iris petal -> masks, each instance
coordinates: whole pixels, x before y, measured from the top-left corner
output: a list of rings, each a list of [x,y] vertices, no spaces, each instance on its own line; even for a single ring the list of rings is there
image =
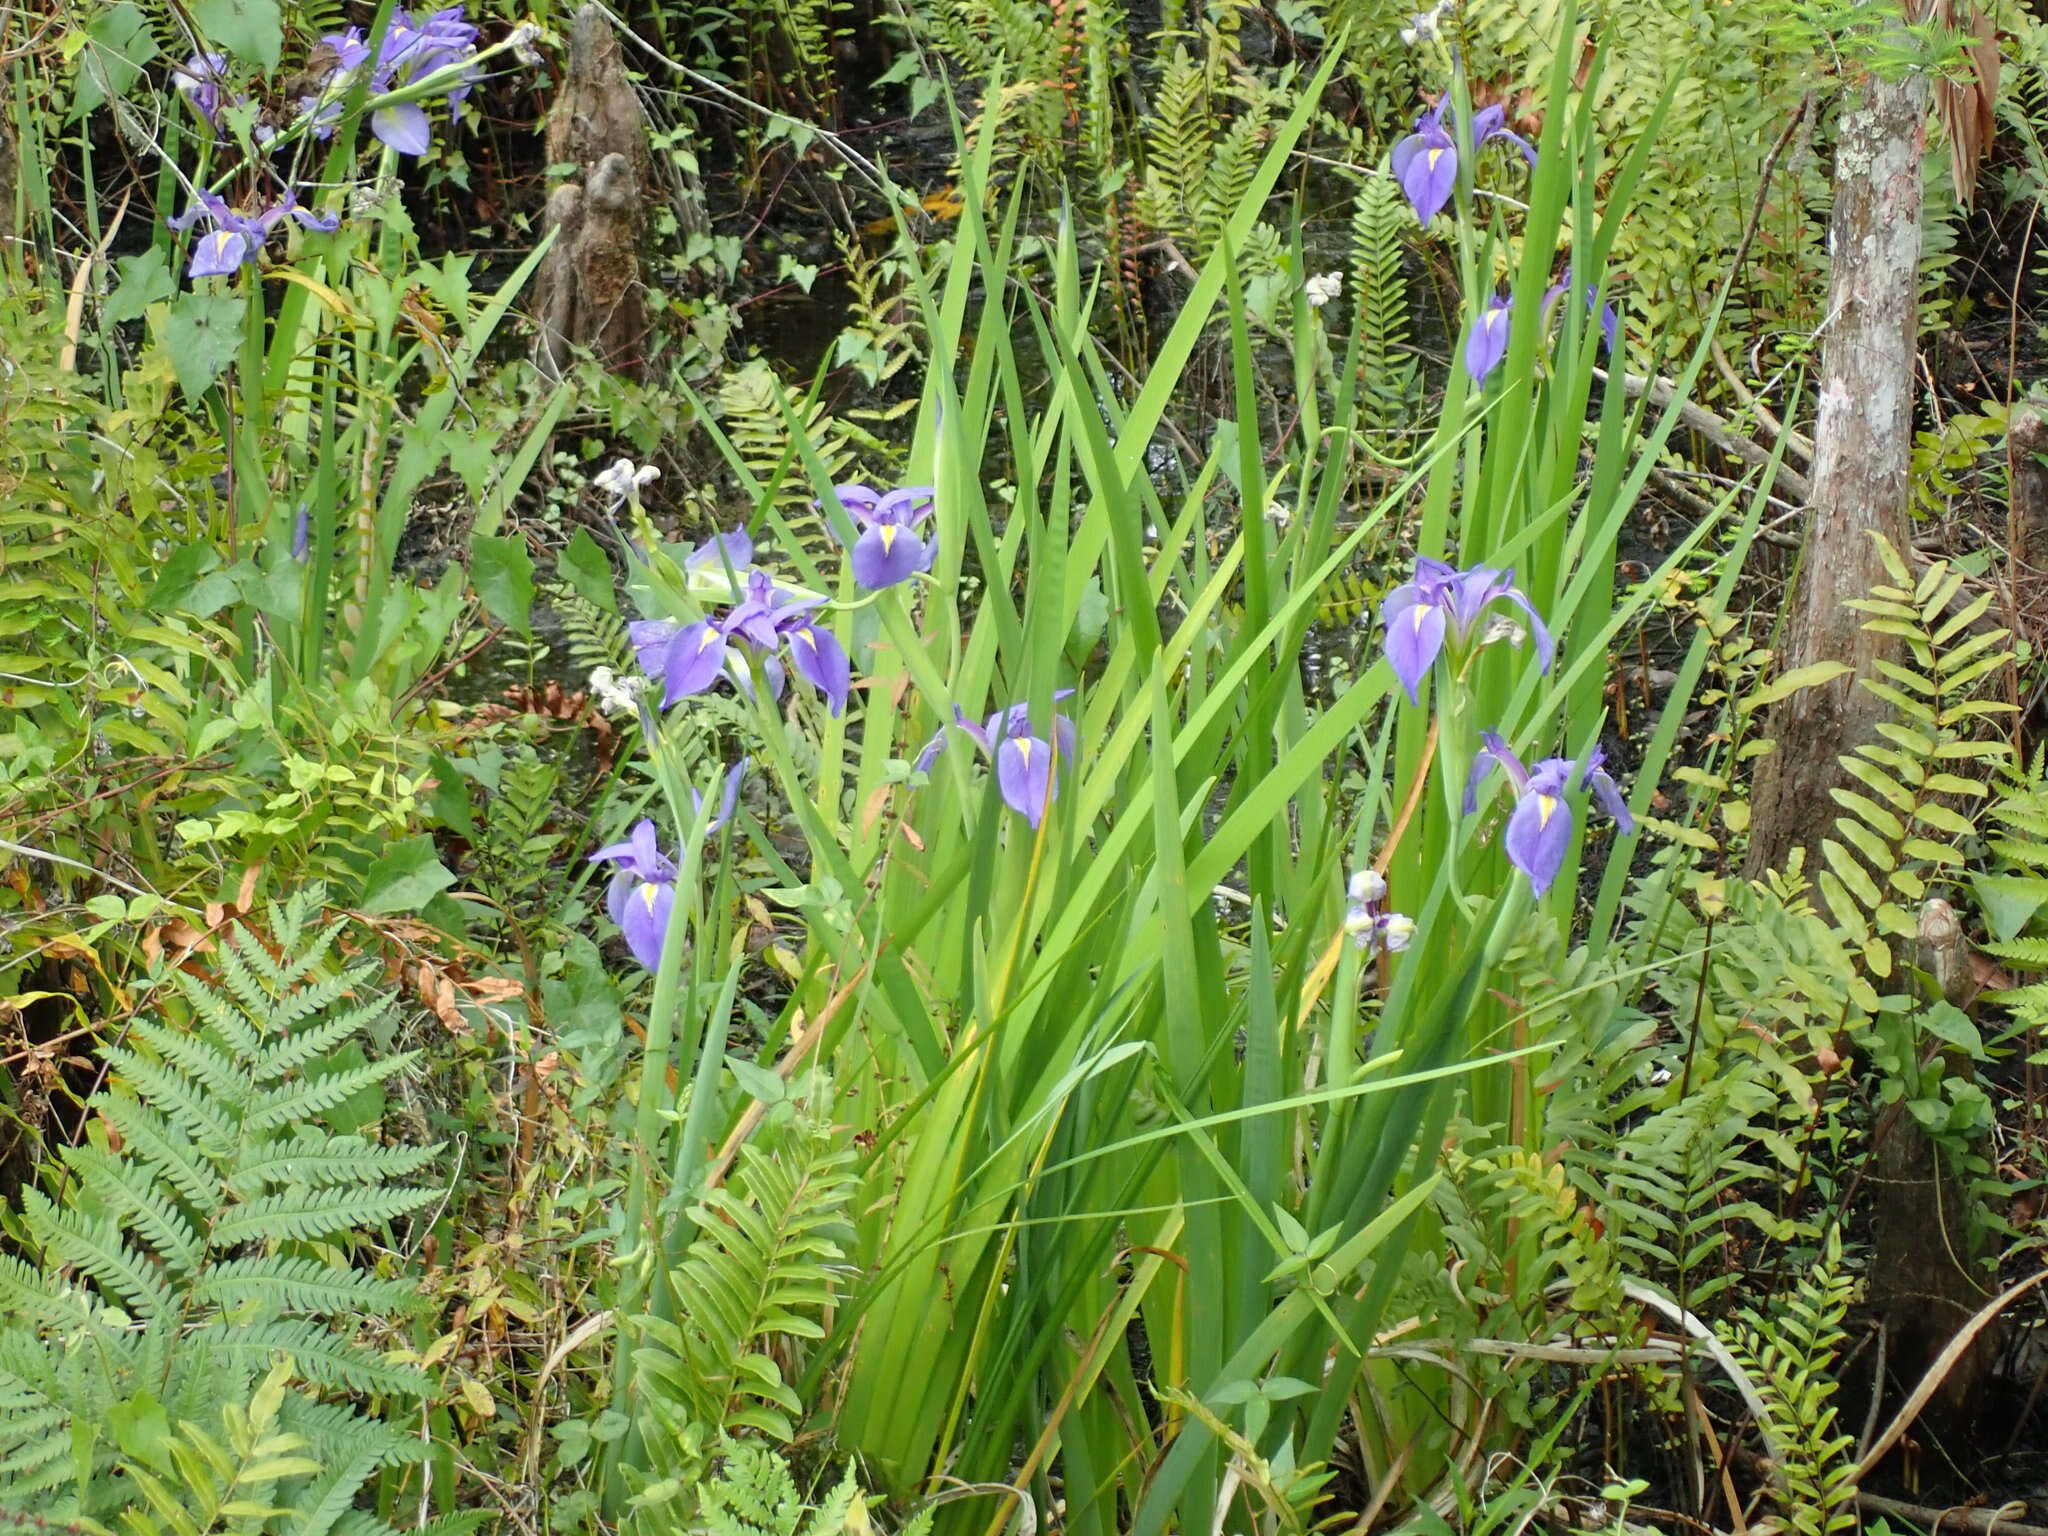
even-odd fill
[[[1503,846],[1511,864],[1525,874],[1535,895],[1542,896],[1554,881],[1568,851],[1573,831],[1572,815],[1563,802],[1549,795],[1533,793],[1523,796],[1509,820]]]
[[[665,685],[664,708],[683,698],[703,691],[715,681],[723,666],[727,652],[725,636],[717,626],[706,620],[685,627],[676,634],[668,646],[663,672]]]
[[[862,533],[851,552],[851,565],[856,582],[865,590],[877,591],[899,584],[930,565],[930,555],[925,542],[907,529],[893,524],[872,524]]]
[[[1399,603],[1400,588],[1381,610],[1386,629],[1386,654],[1389,663],[1413,703],[1419,704],[1419,689],[1443,647],[1447,622],[1441,608],[1422,601],[1418,593]]]
[[[1005,739],[995,753],[998,787],[1006,803],[1025,817],[1034,830],[1040,825],[1053,783],[1052,751],[1046,740],[1033,736],[1013,736]]]
[[[831,630],[805,624],[789,631],[787,639],[792,666],[798,675],[818,690],[825,697],[834,717],[842,713],[850,688],[850,659]]]

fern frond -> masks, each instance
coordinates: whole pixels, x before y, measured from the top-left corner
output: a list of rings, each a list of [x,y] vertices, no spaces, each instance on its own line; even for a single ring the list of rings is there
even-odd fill
[[[210,1216],[220,1203],[223,1196],[217,1179],[203,1166],[204,1152],[174,1126],[152,1113],[136,1100],[114,1091],[96,1100],[97,1113],[120,1133],[125,1146],[137,1157],[147,1161],[202,1218]]]
[[[647,1379],[674,1400],[682,1415],[720,1433],[743,1427],[786,1441],[802,1406],[763,1345],[772,1338],[820,1337],[822,1331],[813,1315],[828,1296],[834,1268],[843,1256],[834,1238],[855,1187],[848,1150],[836,1144],[829,1127],[803,1124],[793,1134],[796,1145],[771,1158],[751,1144],[728,1187],[710,1192],[689,1214],[699,1233],[670,1282],[676,1301],[675,1322],[644,1318],[637,1325],[648,1346],[637,1352]]]
[[[253,1195],[271,1184],[303,1184],[317,1187],[350,1184],[380,1184],[412,1175],[436,1157],[439,1147],[375,1146],[358,1137],[301,1131],[288,1141],[274,1141],[243,1159],[233,1174],[233,1188],[246,1195]]]
[[[200,1088],[172,1070],[121,1045],[109,1043],[102,1047],[102,1056],[116,1072],[149,1100],[153,1108],[167,1115],[199,1151],[210,1157],[231,1156],[236,1134],[230,1121],[219,1113]]]
[[[251,1367],[268,1364],[277,1352],[289,1354],[306,1382],[362,1392],[388,1392],[417,1397],[429,1390],[431,1380],[417,1367],[388,1363],[313,1321],[289,1319],[261,1322],[220,1332],[217,1336],[223,1352]]]
[[[404,1315],[423,1305],[417,1287],[407,1281],[381,1279],[307,1258],[230,1259],[213,1266],[188,1292],[191,1306],[233,1313],[251,1304],[269,1313],[302,1312],[323,1315]]]
[[[174,1300],[150,1263],[125,1245],[119,1223],[108,1217],[89,1217],[78,1211],[60,1209],[39,1190],[32,1188],[23,1191],[24,1218],[50,1258],[75,1268],[124,1299],[124,1303],[145,1318],[165,1315],[174,1309]]]
[[[315,1077],[302,1078],[286,1086],[260,1093],[247,1104],[243,1120],[245,1134],[258,1135],[313,1118],[339,1105],[364,1088],[378,1084],[418,1060],[419,1052],[409,1052]]]
[[[217,1217],[211,1236],[213,1242],[226,1247],[253,1241],[310,1241],[334,1236],[355,1228],[379,1224],[420,1208],[438,1197],[434,1190],[409,1188],[386,1191],[342,1188],[270,1195],[232,1207]]]
[[[86,1188],[102,1203],[111,1219],[132,1218],[136,1230],[172,1277],[187,1275],[201,1263],[202,1237],[149,1175],[134,1164],[119,1161],[90,1146],[77,1148],[70,1158],[71,1166],[81,1175]]]
[[[371,985],[377,967],[362,965],[325,975],[314,975],[292,985],[272,1001],[265,1016],[267,1033],[280,1039],[294,1038],[291,1033],[302,1019],[330,1012],[345,999]],[[388,1007],[388,1003],[380,998],[374,1000],[378,1007]]]
[[[198,1035],[176,1031],[145,1017],[132,1022],[129,1034],[150,1046],[160,1059],[178,1066],[186,1076],[188,1087],[234,1109],[246,1104],[251,1086],[247,1072]]]
[[[53,1329],[84,1330],[101,1326],[103,1309],[89,1291],[35,1268],[11,1256],[0,1252],[0,1315],[10,1312],[39,1316]]]
[[[245,926],[225,938],[218,980],[180,974],[194,1024],[182,1029],[159,1017],[135,1020],[130,1043],[105,1047],[111,1078],[89,1106],[107,1130],[63,1151],[62,1204],[37,1187],[23,1191],[19,1223],[26,1259],[0,1254],[0,1499],[57,1486],[88,1488],[81,1514],[145,1532],[166,1510],[227,1508],[240,1478],[278,1489],[312,1479],[326,1536],[354,1524],[349,1504],[375,1467],[408,1454],[410,1442],[341,1400],[318,1403],[290,1390],[275,1361],[288,1356],[301,1384],[324,1393],[375,1393],[402,1407],[427,1391],[424,1372],[387,1361],[348,1335],[368,1318],[400,1318],[418,1306],[415,1288],[346,1265],[350,1234],[387,1223],[437,1198],[435,1191],[394,1182],[426,1166],[438,1149],[391,1147],[325,1130],[320,1115],[409,1063],[403,1055],[312,1076],[320,1061],[389,1011],[387,998],[350,1002],[370,978],[364,969],[309,976],[335,943],[335,928],[313,929],[324,900],[311,889],[269,909],[278,959]],[[114,1476],[113,1439],[93,1432],[113,1408],[147,1391],[178,1428],[164,1463]],[[343,1261],[279,1248],[314,1241]],[[318,1448],[317,1462],[289,1453],[301,1443]],[[196,1425],[222,1424],[225,1440]]]

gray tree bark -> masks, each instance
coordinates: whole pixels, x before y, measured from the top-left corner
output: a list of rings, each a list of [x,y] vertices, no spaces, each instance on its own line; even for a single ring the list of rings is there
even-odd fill
[[[1787,669],[1831,659],[1850,663],[1852,674],[1794,695],[1771,710],[1767,730],[1778,749],[1758,762],[1748,869],[1753,876],[1781,865],[1793,848],[1811,847],[1831,829],[1836,809],[1829,790],[1847,783],[1836,758],[1869,736],[1884,706],[1857,684],[1891,643],[1864,631],[1860,616],[1845,605],[1885,579],[1869,535],[1876,532],[1902,549],[1907,539],[1922,168],[1929,89],[1924,73],[1893,80],[1866,78],[1839,122],[1830,231],[1831,273],[1808,529],[1782,657]]]

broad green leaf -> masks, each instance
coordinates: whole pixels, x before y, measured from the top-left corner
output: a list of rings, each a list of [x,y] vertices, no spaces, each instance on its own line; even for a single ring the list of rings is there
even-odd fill
[[[1852,671],[1851,667],[1839,661],[1825,660],[1786,671],[1747,700],[1747,709],[1759,709],[1769,707],[1797,692],[1828,683]]]
[[[139,253],[119,258],[115,264],[120,280],[102,309],[102,320],[109,325],[140,319],[150,304],[172,298],[176,292],[176,283],[169,270],[167,250],[153,246]]]
[[[1970,876],[1973,890],[1989,924],[1994,938],[2000,942],[2010,941],[2024,932],[2048,897],[2048,881],[2038,876],[1978,872]]]
[[[535,592],[533,564],[523,539],[517,536],[484,536],[473,539],[470,571],[471,583],[486,610],[495,618],[523,634],[531,634],[531,608]]]
[[[208,544],[191,544],[173,552],[164,562],[145,602],[151,613],[180,612],[203,618],[208,617],[234,598],[237,589],[232,575],[222,568],[221,556]]]
[[[191,292],[184,293],[171,306],[164,327],[163,342],[183,391],[195,402],[206,392],[233,361],[241,341],[245,299],[235,292]]]
[[[416,912],[439,893],[455,883],[456,876],[439,861],[432,838],[422,833],[399,843],[370,866],[360,910],[373,915]]]
[[[605,612],[616,612],[613,569],[609,558],[587,529],[579,529],[558,559],[557,572],[579,597]]]
[[[83,31],[84,42],[77,56],[78,79],[73,99],[73,112],[82,117],[111,99],[124,95],[147,63],[160,53],[142,9],[129,0],[121,0],[97,15]]]
[[[232,55],[267,72],[275,71],[282,53],[283,23],[279,0],[192,0],[191,13],[207,40]]]

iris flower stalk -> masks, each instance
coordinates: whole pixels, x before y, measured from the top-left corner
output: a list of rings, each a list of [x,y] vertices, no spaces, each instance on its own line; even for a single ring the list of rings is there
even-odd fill
[[[648,1276],[661,1271],[656,1264],[642,1262],[652,1168],[664,1167],[672,1188],[691,1189],[701,1168],[701,1145],[692,1142],[713,1095],[705,1081],[707,1067],[723,1061],[723,1042],[737,968],[729,973],[725,996],[713,1004],[708,969],[715,943],[686,944],[685,934],[701,930],[704,916],[700,895],[701,852],[711,833],[730,815],[727,805],[736,802],[740,765],[726,776],[720,811],[697,837],[689,835],[703,814],[704,791],[686,786],[670,752],[650,739],[650,764],[664,795],[672,824],[685,829],[653,992],[648,1008],[634,1132],[636,1151],[619,1220],[611,1236],[625,1282],[620,1304],[638,1304]],[[680,1081],[692,1083],[691,1110],[679,1137],[665,1119],[675,1099],[667,1077],[673,1065]],[[685,1015],[685,996],[705,1002],[702,1034],[683,1034],[681,1058],[677,1059],[677,1020]],[[637,1368],[628,1351],[620,1351],[615,1365],[614,1390],[628,1391]],[[664,1291],[657,1287],[654,1305],[661,1305]],[[692,974],[685,982],[686,953]],[[672,1158],[667,1155],[670,1138],[675,1138]]]

